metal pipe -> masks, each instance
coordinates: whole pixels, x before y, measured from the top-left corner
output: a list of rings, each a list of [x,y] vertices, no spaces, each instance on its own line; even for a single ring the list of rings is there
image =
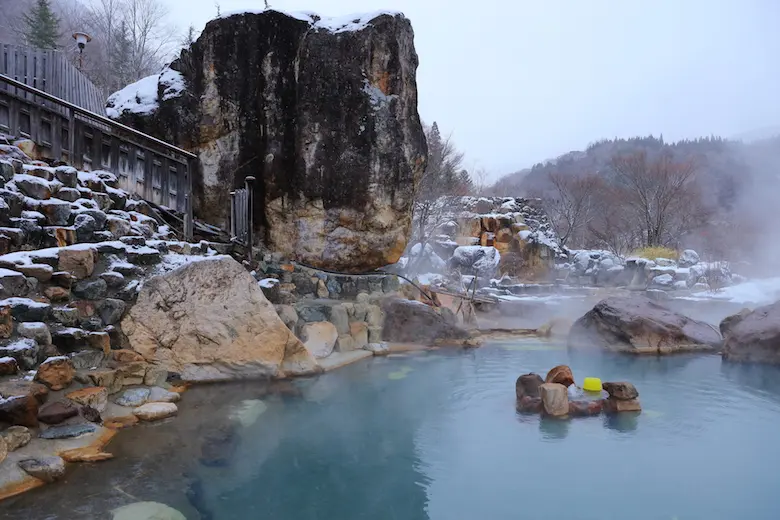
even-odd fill
[[[245,180],[245,184],[247,195],[247,209],[246,213],[247,217],[247,236],[248,258],[251,265],[253,259],[252,255],[253,241],[253,213],[254,191],[255,176],[248,176]]]

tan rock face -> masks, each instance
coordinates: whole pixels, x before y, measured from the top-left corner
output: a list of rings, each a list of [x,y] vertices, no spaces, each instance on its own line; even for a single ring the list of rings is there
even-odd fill
[[[92,407],[101,412],[104,411],[107,405],[108,395],[108,389],[105,387],[89,387],[65,394],[67,398],[81,405],[87,405]]]
[[[154,421],[159,420],[176,415],[178,411],[176,404],[164,402],[154,402],[145,404],[133,410],[133,414],[141,421]]]
[[[307,350],[316,358],[325,358],[331,354],[338,338],[338,332],[334,324],[327,322],[315,322],[305,324],[301,333],[301,338]]]
[[[240,264],[228,257],[214,257],[187,265],[146,282],[135,304],[122,320],[122,327],[133,350],[142,355],[145,360],[169,371],[181,374],[183,379],[193,381],[228,380],[257,377],[312,373],[321,370],[314,358],[284,324],[255,281]]]
[[[60,390],[66,387],[72,382],[75,372],[71,361],[63,356],[58,357],[49,358],[40,365],[36,373],[35,380],[44,384],[52,390]]]
[[[569,405],[567,388],[561,384],[555,383],[546,383],[539,386],[540,396],[542,400],[543,410],[546,414],[553,416],[563,416],[568,414],[569,410]]]
[[[12,317],[11,310],[10,306],[4,305],[0,307],[0,338],[5,339],[10,337],[13,331],[13,322]]]
[[[79,279],[83,279],[92,275],[97,254],[96,249],[80,249],[76,250],[64,249],[59,251],[59,261],[58,270],[70,272]]]

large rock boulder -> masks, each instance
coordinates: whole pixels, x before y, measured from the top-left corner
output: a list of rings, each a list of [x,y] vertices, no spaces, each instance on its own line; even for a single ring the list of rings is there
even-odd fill
[[[600,302],[590,311],[574,323],[570,331],[568,342],[569,348],[599,349],[608,351],[638,354],[665,354],[684,351],[700,351],[717,350],[721,345],[721,336],[715,328],[703,322],[697,321],[675,312],[645,297],[610,297]]]
[[[382,335],[384,341],[392,342],[430,344],[436,341],[463,340],[469,337],[468,332],[457,325],[454,315],[446,310],[438,309],[417,301],[392,298],[383,303],[385,318]]]
[[[374,14],[336,21],[312,15],[289,15],[273,10],[222,17],[209,22],[196,42],[156,78],[157,92],[150,95],[158,109],[142,112],[120,102],[134,97],[117,93],[109,99],[109,113],[134,127],[178,145],[198,151],[201,169],[194,176],[196,213],[210,223],[225,224],[230,204],[230,190],[242,185],[247,175],[256,177],[254,222],[258,238],[271,248],[312,266],[357,272],[397,262],[405,247],[410,227],[414,186],[425,168],[427,149],[417,109],[416,69],[418,65],[411,22],[399,13]]]
[[[132,348],[148,361],[171,372],[179,373],[184,380],[197,381],[220,380],[306,374],[320,371],[319,365],[304,346],[282,322],[254,279],[243,267],[230,257],[218,256],[191,263],[146,281],[136,303],[122,320],[122,328]]]
[[[721,328],[724,332],[725,340],[722,356],[725,361],[776,364],[780,364],[780,300],[770,305],[757,308],[751,312],[743,311],[736,315],[726,318],[721,324]]]

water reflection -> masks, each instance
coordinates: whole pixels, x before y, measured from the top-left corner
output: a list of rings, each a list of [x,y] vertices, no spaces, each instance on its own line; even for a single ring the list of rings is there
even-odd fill
[[[621,433],[630,433],[635,431],[638,427],[640,414],[639,412],[621,412],[623,413],[609,414],[605,414],[603,417],[603,421],[604,427]]]
[[[547,441],[554,440],[564,440],[569,434],[571,420],[567,418],[542,417],[538,419],[539,423],[539,429],[542,439]]]

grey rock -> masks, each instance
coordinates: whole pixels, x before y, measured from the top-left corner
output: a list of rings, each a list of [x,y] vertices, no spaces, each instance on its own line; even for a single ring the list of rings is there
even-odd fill
[[[128,248],[126,252],[127,258],[129,262],[140,265],[149,265],[159,263],[161,260],[161,256],[159,251],[150,247],[142,247],[138,248]]]
[[[62,352],[75,352],[87,347],[88,347],[87,336],[88,338],[87,332],[79,328],[68,327],[70,328],[58,329],[52,330],[52,343]]]
[[[99,314],[105,325],[111,325],[119,323],[126,309],[126,304],[123,300],[108,298],[99,304],[98,310]]]
[[[298,321],[298,316],[296,311],[294,307],[290,305],[275,305],[275,309],[277,313],[282,320],[288,328],[293,331],[295,330],[295,327]]]
[[[0,161],[0,179],[2,179],[2,184],[5,184],[5,181],[8,181],[12,179],[14,175],[14,166],[10,162],[4,161]]]
[[[93,235],[94,232],[98,230],[97,222],[94,218],[86,214],[79,214],[75,216],[74,226],[79,240],[84,241]]]
[[[103,352],[92,349],[88,349],[72,354],[70,359],[75,369],[80,370],[84,370],[99,367],[104,360],[105,357]]]
[[[16,360],[17,364],[24,370],[30,370],[35,368],[38,363],[39,346],[35,340],[31,339],[20,339],[12,342],[7,345],[0,346],[0,357],[10,357]]]
[[[27,282],[24,275],[20,272],[4,270],[0,270],[0,284],[2,287],[2,294],[11,297],[23,296],[27,294],[28,288]]]
[[[69,327],[79,324],[79,314],[78,309],[66,307],[56,307],[51,310],[52,319],[56,322]]]
[[[86,208],[84,209],[80,209],[73,211],[74,219],[74,224],[76,218],[80,215],[86,215],[92,217],[95,221],[95,228],[93,231],[101,230],[105,228],[107,221],[107,217],[106,213],[100,210],[91,208]]]
[[[40,200],[39,211],[46,216],[47,223],[52,226],[67,226],[71,212],[71,208],[68,202],[56,199]]]
[[[52,193],[48,182],[37,177],[31,176],[27,176],[19,176],[14,179],[15,183],[22,193],[32,198],[42,200],[51,198]]]
[[[54,426],[43,431],[38,436],[43,439],[61,439],[72,438],[89,433],[95,432],[97,428],[94,424],[84,423],[80,424]]]
[[[0,300],[0,306],[6,305],[10,306],[13,318],[20,322],[38,322],[45,321],[49,316],[51,309],[51,305],[39,302],[26,298],[8,298],[10,299]]]
[[[69,202],[74,202],[79,199],[81,195],[77,189],[68,187],[63,187],[58,190],[57,194],[57,198]]]
[[[48,326],[42,322],[27,322],[18,324],[17,331],[21,337],[33,339],[40,345],[48,345],[52,344],[52,338]]]
[[[137,276],[143,274],[143,269],[140,267],[132,264],[126,263],[116,263],[111,266],[111,270],[114,272],[118,272],[124,276]]]
[[[108,287],[106,281],[102,279],[95,280],[82,280],[75,285],[72,290],[75,295],[81,298],[92,300],[97,300],[106,296]]]
[[[678,260],[678,265],[681,267],[690,267],[696,264],[700,261],[699,255],[692,249],[687,250],[683,251]]]
[[[430,306],[417,302],[400,299],[390,299],[384,302],[383,309],[385,316],[385,325],[383,330],[384,340],[392,342],[405,342],[429,344],[437,340],[461,340],[469,337],[468,332],[458,326],[456,322],[449,321],[446,316]],[[371,330],[377,328],[369,328],[369,343],[375,343],[383,341],[372,336]]]
[[[724,333],[725,342],[723,352],[723,360],[732,362],[757,363],[780,365],[780,301],[757,308],[752,311],[745,309],[735,315],[726,318],[720,323],[720,328]]]
[[[20,217],[24,207],[24,198],[22,194],[6,189],[0,189],[0,198],[2,198],[8,207],[8,211],[7,213],[9,217]]]
[[[65,187],[72,188],[76,188],[78,181],[78,173],[76,169],[72,167],[68,166],[62,166],[55,168],[54,173],[56,179],[62,183]]]
[[[326,282],[326,286],[329,292],[331,298],[338,299],[338,298],[342,291],[342,288],[338,281],[332,278],[331,278]]]
[[[93,192],[93,199],[98,205],[99,209],[106,211],[111,209],[113,203],[111,198],[107,193]]]
[[[349,319],[346,308],[341,305],[335,305],[331,307],[330,312],[329,321],[334,324],[339,334],[350,334]]]
[[[719,332],[706,323],[691,319],[645,297],[634,296],[632,297],[611,297],[601,301],[590,311],[574,323],[569,334],[568,343],[569,349],[590,349],[637,354],[663,354],[686,351],[710,351],[719,349],[722,342]]]
[[[125,283],[125,278],[122,274],[117,272],[108,271],[101,274],[100,276],[106,283],[109,288],[115,288],[122,287]]]
[[[18,466],[27,473],[32,476],[47,483],[51,483],[62,478],[65,474],[65,462],[62,458],[55,456],[48,456],[46,457],[28,458],[18,462]]]
[[[310,302],[301,302],[296,304],[295,308],[299,318],[306,322],[313,322],[328,321],[328,317],[330,310],[327,305],[308,303]]]
[[[149,400],[151,392],[149,388],[129,388],[126,389],[114,398],[114,402],[120,406],[133,407],[141,406]]]
[[[133,280],[124,287],[119,291],[118,291],[116,297],[127,302],[131,302],[137,299],[140,288],[140,284],[138,280]]]
[[[181,397],[179,393],[169,391],[164,389],[160,387],[155,386],[150,389],[150,392],[148,397],[147,402],[178,402]]]

